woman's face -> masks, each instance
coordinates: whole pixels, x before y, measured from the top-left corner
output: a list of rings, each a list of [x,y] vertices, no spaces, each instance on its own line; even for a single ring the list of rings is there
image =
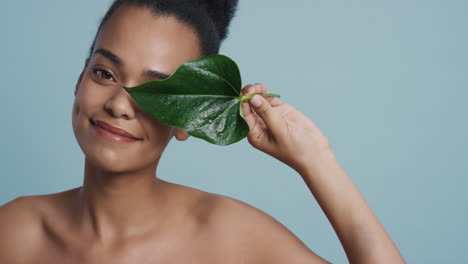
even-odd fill
[[[93,53],[83,70],[78,80],[75,91],[75,98],[72,114],[73,129],[78,142],[88,161],[106,171],[120,172],[134,170],[153,165],[157,162],[171,138],[175,135],[177,139],[184,140],[188,137],[187,133],[179,128],[172,127],[157,120],[140,108],[133,99],[120,85],[132,87],[147,81],[165,78],[173,73],[181,64],[200,57],[200,49],[199,40],[194,30],[189,26],[179,21],[174,17],[154,17],[150,10],[144,8],[128,6],[124,6],[119,8],[103,26],[96,41]],[[98,133],[99,129],[92,123],[98,120],[102,121],[126,131],[141,139],[131,142],[116,142],[102,136]]]

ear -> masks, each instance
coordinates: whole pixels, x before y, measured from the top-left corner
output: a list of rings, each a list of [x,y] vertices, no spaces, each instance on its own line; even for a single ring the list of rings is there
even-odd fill
[[[182,141],[183,141],[187,140],[190,136],[187,132],[180,128],[176,127],[175,130],[174,134],[177,140]]]
[[[80,74],[75,87],[74,95],[76,96],[77,91],[79,86],[81,82],[85,71],[89,61],[89,59],[86,59],[84,67],[81,73],[82,74]]]

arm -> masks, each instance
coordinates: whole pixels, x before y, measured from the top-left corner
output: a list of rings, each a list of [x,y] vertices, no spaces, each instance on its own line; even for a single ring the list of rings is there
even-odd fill
[[[343,246],[350,263],[405,263],[405,262],[398,249],[380,223],[357,188],[335,159],[334,155],[330,151],[325,153],[318,164],[311,163],[300,170],[300,174],[332,225],[340,240]]]
[[[274,157],[297,171],[301,176],[316,199],[335,230],[346,253],[350,263],[406,263],[399,251],[358,190],[336,160],[328,141],[315,124],[303,114],[291,106],[274,97],[267,97],[255,96],[248,102],[243,102],[244,115],[250,129],[248,137],[249,143],[254,147]],[[258,84],[245,86],[243,90],[243,94],[260,93],[269,93],[265,85]]]

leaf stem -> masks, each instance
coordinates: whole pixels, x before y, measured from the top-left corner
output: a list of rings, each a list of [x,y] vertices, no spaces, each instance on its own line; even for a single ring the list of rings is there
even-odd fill
[[[279,94],[269,93],[253,93],[255,94],[251,94],[244,96],[240,97],[240,100],[241,102],[245,100],[251,99],[254,95],[259,94],[257,95],[268,96],[272,96],[280,98],[280,95]]]

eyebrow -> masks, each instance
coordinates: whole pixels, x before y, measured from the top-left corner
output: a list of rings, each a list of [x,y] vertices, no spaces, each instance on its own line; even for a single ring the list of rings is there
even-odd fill
[[[150,78],[162,79],[166,79],[170,77],[170,75],[165,73],[159,72],[161,71],[150,70],[146,70],[144,74],[146,76]]]
[[[100,54],[111,61],[119,67],[122,67],[123,65],[123,63],[121,59],[116,55],[112,52],[106,49],[100,48],[93,53],[96,54]]]
[[[119,57],[109,50],[103,48],[99,48],[93,53],[95,54],[99,54],[110,60],[120,68],[124,65],[123,61]],[[144,76],[149,77],[147,78],[165,79],[171,76],[169,74],[158,71],[149,69],[144,72]]]

